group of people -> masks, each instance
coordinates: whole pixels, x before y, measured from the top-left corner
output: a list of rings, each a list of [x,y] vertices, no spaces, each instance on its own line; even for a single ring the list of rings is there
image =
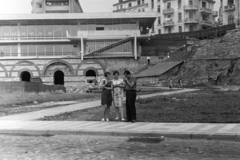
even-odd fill
[[[116,116],[116,120],[121,120],[127,122],[132,122],[132,123],[136,122],[136,110],[135,103],[137,95],[137,91],[136,89],[137,87],[136,78],[132,76],[130,71],[126,70],[124,72],[125,79],[122,79],[119,77],[120,75],[119,71],[114,71],[113,74],[113,79],[110,72],[107,72],[104,74],[105,78],[100,83],[100,87],[102,90],[102,95],[101,102],[102,106],[105,106],[102,121],[109,121],[110,107],[113,106],[115,107]],[[126,96],[126,120],[124,117],[124,113],[123,109],[124,105],[124,93]]]

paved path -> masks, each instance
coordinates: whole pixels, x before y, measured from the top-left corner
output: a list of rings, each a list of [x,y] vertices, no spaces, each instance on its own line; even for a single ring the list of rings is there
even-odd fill
[[[170,138],[182,138],[193,139],[197,138],[202,139],[217,139],[236,140],[240,140],[240,124],[211,124],[189,123],[133,123],[115,122],[81,121],[19,121],[1,121],[0,126],[0,133],[15,133],[39,135],[44,135],[48,134],[53,135],[62,135],[87,134],[100,135],[131,136],[146,136],[157,137],[164,136]]]
[[[3,117],[0,118],[0,121],[5,121],[12,120],[23,121],[36,120],[44,117],[45,116],[51,116],[60,114],[66,112],[70,112],[78,110],[88,109],[89,108],[98,107],[100,104],[100,100],[96,100],[96,101],[87,102],[76,104],[69,105],[61,107],[59,107],[48,109],[32,112],[15,115],[14,115]],[[168,92],[158,93],[146,95],[144,95],[138,96],[141,98],[147,98],[162,95],[168,95],[181,93],[188,92],[192,92],[197,90],[195,89],[182,89],[184,90],[179,90]]]

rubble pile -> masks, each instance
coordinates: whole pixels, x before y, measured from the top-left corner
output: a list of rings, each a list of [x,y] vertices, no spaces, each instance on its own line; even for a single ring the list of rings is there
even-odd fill
[[[191,58],[187,60],[185,64],[182,67],[177,75],[169,75],[169,77],[172,77],[175,84],[179,80],[177,79],[182,78],[183,83],[186,85],[209,84],[221,84],[225,85],[230,83],[231,85],[236,84],[236,85],[240,84],[240,30],[230,30],[225,36],[220,39],[216,40],[207,40],[210,43],[206,43],[205,39],[203,43],[198,43],[198,48]]]

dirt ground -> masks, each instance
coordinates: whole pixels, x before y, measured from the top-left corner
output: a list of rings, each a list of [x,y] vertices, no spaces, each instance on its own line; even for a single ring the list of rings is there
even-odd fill
[[[187,93],[179,94],[168,96],[161,96],[145,99],[138,99],[136,104],[137,108],[137,121],[144,122],[156,122],[189,123],[240,123],[240,92],[236,91],[217,91],[207,90],[191,93]],[[42,120],[48,120],[61,121],[65,120],[72,121],[99,121],[102,117],[103,107],[99,107],[95,108],[72,112],[64,113],[60,115],[52,116],[43,118]],[[115,118],[115,112],[114,108],[111,108],[111,114],[110,119],[112,122]]]
[[[227,141],[218,141],[196,140],[166,139],[163,142],[156,138],[152,139],[139,137],[130,137],[88,136],[74,135],[45,137],[33,136],[22,136],[0,135],[0,159],[5,160],[78,160],[240,160],[240,154],[239,152],[240,148],[239,142]]]

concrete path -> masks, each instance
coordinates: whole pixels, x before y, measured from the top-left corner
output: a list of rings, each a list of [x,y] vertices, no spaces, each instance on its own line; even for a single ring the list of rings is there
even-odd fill
[[[36,120],[44,117],[45,116],[52,116],[60,114],[66,112],[70,112],[78,110],[82,110],[86,109],[100,106],[101,103],[100,100],[96,100],[96,101],[87,102],[76,104],[69,105],[61,107],[52,108],[50,109],[46,109],[38,111],[20,114],[16,115],[12,115],[0,118],[0,121],[10,121],[14,120],[21,121],[25,121]],[[157,93],[146,95],[142,95],[138,97],[142,98],[146,98],[163,95],[168,95],[181,93],[188,92],[192,92],[198,90],[196,89],[185,89],[181,90],[178,90],[169,92]]]
[[[168,138],[180,138],[195,139],[234,140],[240,141],[240,124],[211,124],[189,123],[139,123],[111,122],[104,122],[76,121],[26,121],[1,121],[0,126],[0,133],[12,133],[34,135],[64,135],[87,134],[119,136],[144,136],[157,137],[164,136]]]

